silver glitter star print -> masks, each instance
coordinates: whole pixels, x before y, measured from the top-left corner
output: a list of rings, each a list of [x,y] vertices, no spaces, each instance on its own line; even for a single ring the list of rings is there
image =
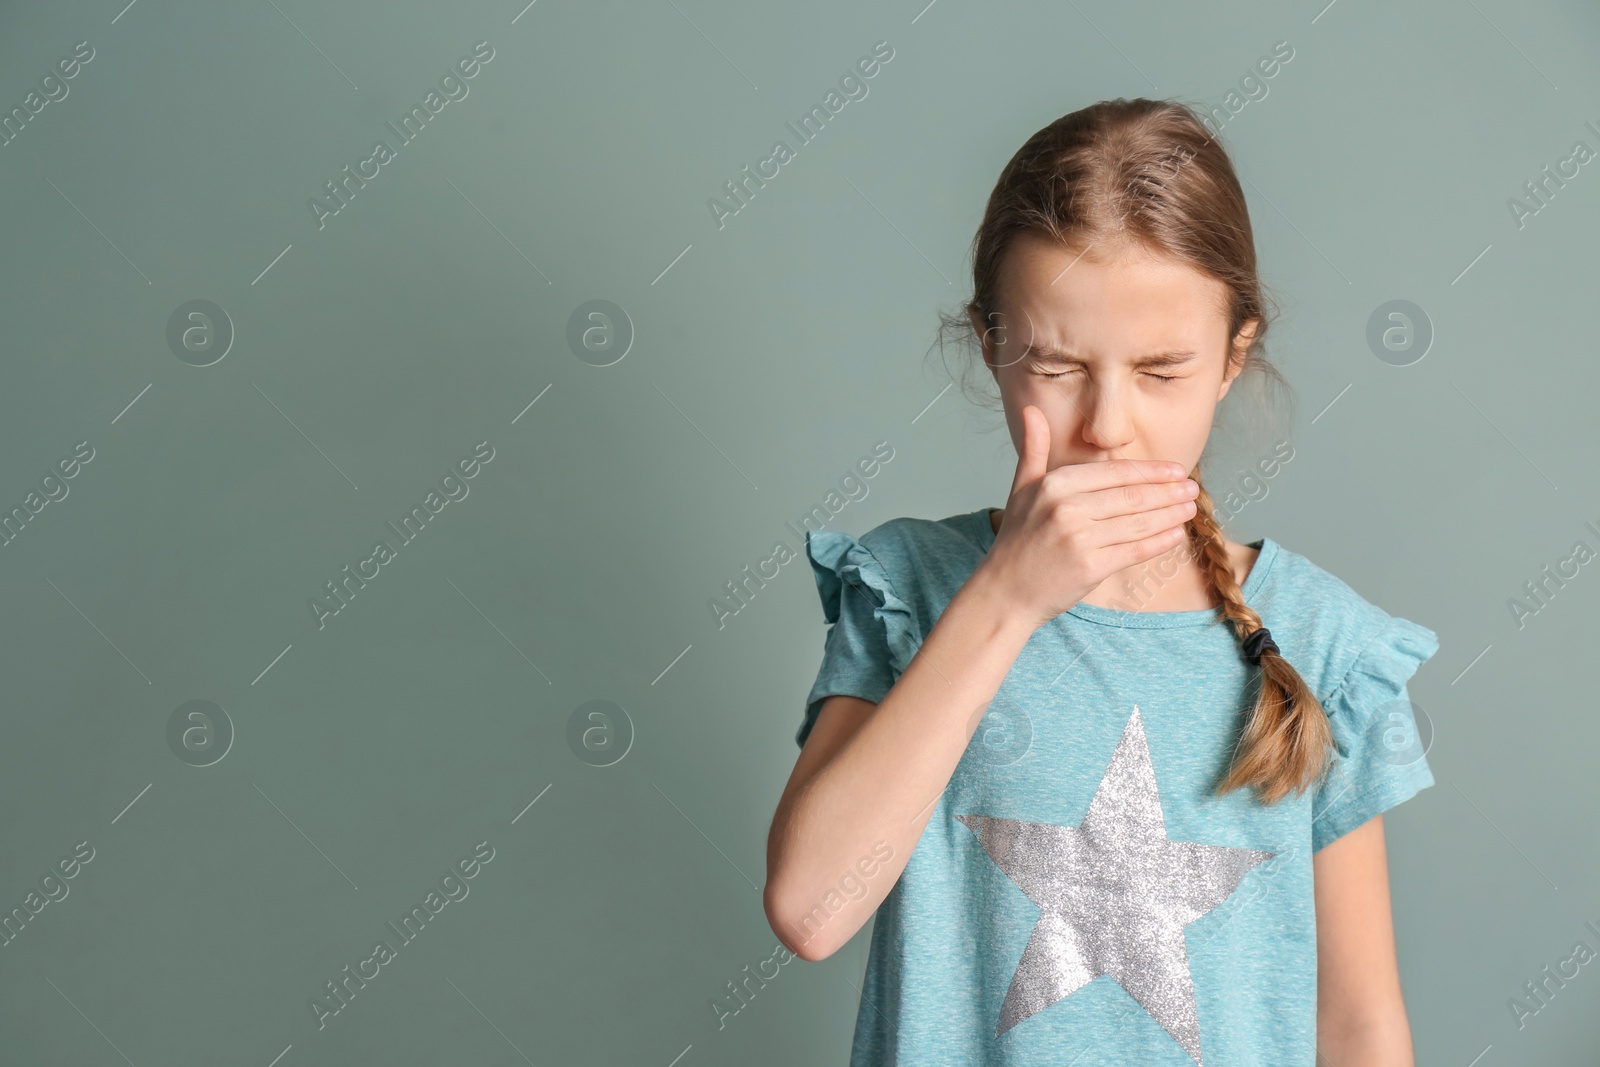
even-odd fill
[[[1226,900],[1250,869],[1276,855],[1272,852],[1168,839],[1153,765],[1136,705],[1079,828],[976,815],[956,815],[978,838],[991,860],[1042,910],[1005,997],[995,1031],[996,1037],[1104,974],[1113,978],[1202,1067],[1201,1037],[1184,933],[1185,927]]]

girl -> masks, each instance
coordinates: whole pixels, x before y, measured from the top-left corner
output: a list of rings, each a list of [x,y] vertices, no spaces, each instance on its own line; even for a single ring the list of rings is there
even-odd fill
[[[974,294],[965,309],[1020,456],[1006,505],[933,520],[894,518],[862,536],[811,531],[806,545],[831,630],[796,740],[803,747],[772,821],[763,907],[788,950],[812,962],[830,956],[876,913],[854,1038],[851,1066],[1077,1065],[1314,1067],[1318,1049],[1336,1067],[1410,1067],[1413,1061],[1394,948],[1381,814],[1434,782],[1416,739],[1405,683],[1439,647],[1433,631],[1375,607],[1331,574],[1266,536],[1247,545],[1226,541],[1198,468],[1218,403],[1246,370],[1275,375],[1261,354],[1267,321],[1245,200],[1228,157],[1186,105],[1118,98],[1066,115],[1033,135],[1000,174],[974,242]]]

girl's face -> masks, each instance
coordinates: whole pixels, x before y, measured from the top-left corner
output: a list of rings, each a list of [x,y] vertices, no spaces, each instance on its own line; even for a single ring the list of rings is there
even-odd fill
[[[985,360],[996,377],[1011,435],[1020,455],[1023,443],[1022,407],[1034,404],[1044,413],[1052,430],[1048,470],[1064,464],[1116,459],[1176,461],[1193,471],[1207,442],[1216,405],[1228,391],[1240,365],[1230,365],[1225,307],[1226,286],[1184,265],[1134,248],[1095,260],[1034,233],[1015,236],[1001,265],[997,315],[991,324],[972,319],[984,344]],[[1235,340],[1239,359],[1256,325],[1252,319]]]

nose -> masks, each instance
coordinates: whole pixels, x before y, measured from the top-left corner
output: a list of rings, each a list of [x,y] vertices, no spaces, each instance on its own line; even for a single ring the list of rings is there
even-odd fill
[[[1133,421],[1127,406],[1114,383],[1095,383],[1080,399],[1083,423],[1082,434],[1085,443],[1091,447],[1109,452],[1120,450],[1131,443],[1133,435]]]

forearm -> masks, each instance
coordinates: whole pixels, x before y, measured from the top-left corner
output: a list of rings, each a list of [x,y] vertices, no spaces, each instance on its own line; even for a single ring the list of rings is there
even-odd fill
[[[1318,1011],[1318,1067],[1415,1067],[1410,1027],[1402,1007],[1397,1010],[1360,1018],[1348,1019],[1333,1017],[1327,1011]]]
[[[825,958],[863,926],[897,880],[990,701],[1035,628],[1002,597],[980,568],[952,599],[901,677],[840,750],[778,809],[770,858],[769,889],[776,925],[789,927],[793,945],[805,945],[804,958]],[[864,857],[883,854],[882,841],[891,855],[869,880],[866,894],[825,915],[826,926],[806,925],[844,873]]]

